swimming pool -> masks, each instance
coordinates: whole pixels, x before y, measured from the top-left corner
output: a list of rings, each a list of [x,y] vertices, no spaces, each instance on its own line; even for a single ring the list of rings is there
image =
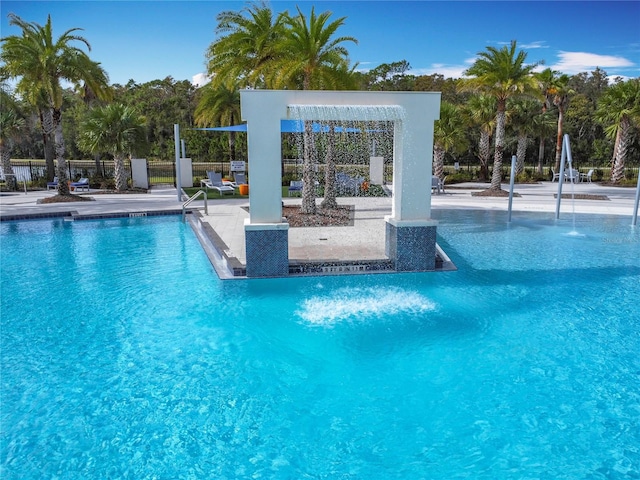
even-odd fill
[[[2,414],[1,475],[2,479],[78,478],[249,478],[386,479],[637,478],[640,474],[640,233],[623,217],[579,216],[574,223],[531,214],[506,226],[503,211],[435,211],[440,218],[439,242],[459,268],[456,272],[230,281],[219,281],[189,226],[172,217],[117,220],[2,222],[1,228]]]

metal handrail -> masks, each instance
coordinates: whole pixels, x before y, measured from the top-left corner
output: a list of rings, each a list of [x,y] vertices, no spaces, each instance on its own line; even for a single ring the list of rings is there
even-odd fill
[[[182,210],[182,220],[184,223],[185,219],[186,211],[186,207],[196,200],[199,196],[203,194],[204,196],[204,202],[205,214],[209,215],[208,214],[207,193],[203,190],[198,190],[197,192],[186,201],[183,203]]]

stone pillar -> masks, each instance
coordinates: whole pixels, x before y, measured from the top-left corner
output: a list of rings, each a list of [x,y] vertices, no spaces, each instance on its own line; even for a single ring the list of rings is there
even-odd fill
[[[386,217],[386,235],[385,252],[391,261],[395,270],[399,272],[418,271],[431,271],[435,269],[437,220],[396,222],[393,218]]]
[[[258,224],[251,224],[248,218],[245,222],[246,273],[247,277],[268,277],[285,276],[289,274],[288,244],[288,223]]]

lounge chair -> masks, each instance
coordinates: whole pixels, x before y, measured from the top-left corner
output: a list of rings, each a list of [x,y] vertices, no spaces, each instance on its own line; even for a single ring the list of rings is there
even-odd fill
[[[72,182],[70,183],[70,187],[74,187],[75,190],[78,191],[85,189],[88,193],[89,189],[89,179],[87,178],[81,178],[76,182]]]
[[[234,187],[230,185],[223,184],[222,177],[221,173],[217,173],[210,171],[207,172],[208,180],[202,180],[201,185],[205,186],[206,190],[210,188],[218,191],[222,196],[226,192],[234,193]]]
[[[52,182],[47,182],[47,190],[53,189],[55,190],[58,186],[58,178],[59,177],[55,176]]]
[[[559,181],[560,179],[560,174],[555,172],[552,168],[551,171],[553,176],[552,178],[552,182],[553,182],[557,180]]]
[[[246,175],[243,173],[236,173],[238,174],[234,174],[234,187],[236,187],[243,184],[248,184],[247,180],[246,179]]]
[[[248,184],[247,180],[246,179],[246,175],[243,173],[236,173],[238,174],[234,174],[234,182],[222,180],[223,185],[230,186],[234,188],[234,189],[238,189],[240,185],[244,184]]]
[[[288,194],[290,197],[296,195],[301,195],[303,187],[303,181],[291,181],[290,184],[288,191]]]

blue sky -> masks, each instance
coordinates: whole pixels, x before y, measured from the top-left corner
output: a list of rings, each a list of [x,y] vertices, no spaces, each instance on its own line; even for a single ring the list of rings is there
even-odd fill
[[[456,78],[472,63],[476,54],[489,46],[499,47],[515,39],[528,54],[527,60],[532,62],[544,60],[545,66],[570,74],[602,68],[611,76],[640,77],[640,1],[472,1],[303,1],[271,1],[273,12],[294,12],[297,4],[306,15],[314,5],[317,13],[330,10],[333,19],[345,16],[347,21],[338,33],[358,38],[358,45],[346,43],[352,62],[358,62],[362,71],[384,64],[407,59],[415,75],[437,73]],[[44,23],[50,13],[56,38],[69,28],[80,27],[83,35],[91,44],[90,58],[101,63],[109,75],[111,82],[123,84],[132,79],[139,83],[170,76],[178,80],[195,80],[205,71],[204,51],[215,40],[216,14],[224,10],[240,10],[246,3],[238,1],[57,1],[0,1],[1,36],[19,34],[20,30],[8,25],[7,15],[11,12],[30,22]]]

